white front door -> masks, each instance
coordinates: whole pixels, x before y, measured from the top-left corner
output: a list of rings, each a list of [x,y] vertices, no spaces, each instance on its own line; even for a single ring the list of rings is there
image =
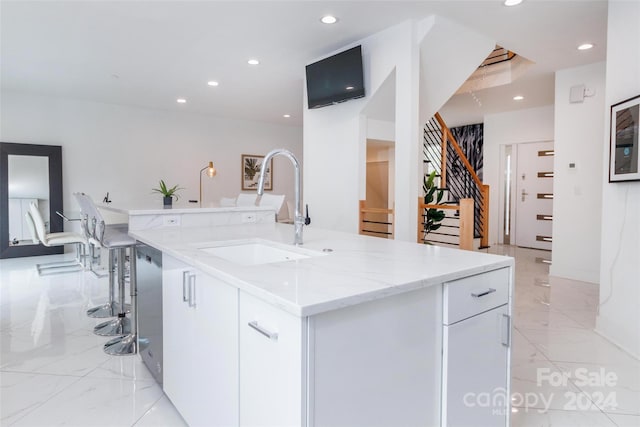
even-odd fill
[[[515,242],[516,246],[551,250],[552,243],[553,185],[553,141],[542,142],[518,144],[517,149],[516,192],[514,199],[516,208],[515,224],[516,228]]]

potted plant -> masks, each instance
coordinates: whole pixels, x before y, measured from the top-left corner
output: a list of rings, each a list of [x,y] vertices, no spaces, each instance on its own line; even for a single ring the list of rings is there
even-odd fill
[[[424,199],[424,203],[428,205],[436,204],[436,205],[441,203],[445,191],[436,187],[435,181],[436,173],[434,170],[429,176],[425,175],[423,182],[423,190],[425,194]],[[443,210],[432,208],[425,209],[424,231],[425,235],[440,228],[442,224],[441,223],[445,217],[445,214]]]
[[[179,198],[177,191],[181,189],[178,184],[170,188],[167,186],[163,180],[159,180],[159,187],[151,190],[158,193],[163,194],[163,204],[166,206],[172,206],[172,200],[175,196],[176,202]]]

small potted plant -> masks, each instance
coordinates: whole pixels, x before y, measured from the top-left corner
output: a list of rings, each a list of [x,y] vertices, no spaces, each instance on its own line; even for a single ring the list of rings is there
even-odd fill
[[[181,189],[178,184],[173,187],[169,188],[162,179],[159,182],[159,187],[151,190],[158,193],[163,194],[163,202],[164,206],[172,206],[172,200],[175,196],[176,202],[179,198],[177,191]]]

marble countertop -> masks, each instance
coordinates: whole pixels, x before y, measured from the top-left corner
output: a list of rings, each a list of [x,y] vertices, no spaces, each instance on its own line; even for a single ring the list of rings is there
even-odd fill
[[[202,207],[199,203],[190,203],[187,201],[174,202],[171,207],[164,207],[161,198],[148,198],[127,202],[115,202],[107,204],[104,203],[98,204],[98,208],[117,213],[129,215],[144,215],[197,213],[220,212],[260,211],[264,211],[275,210],[271,207],[267,206],[220,206],[218,203],[212,202],[205,203]]]
[[[513,258],[488,254],[378,238],[305,227],[303,250],[319,255],[303,259],[259,265],[240,265],[204,252],[199,247],[220,245],[232,241],[259,239],[278,242],[296,250],[292,244],[294,233],[292,225],[274,223],[270,224],[249,224],[202,228],[169,228],[129,232],[134,238],[223,281],[298,316],[308,316],[429,286],[463,277],[513,265]]]

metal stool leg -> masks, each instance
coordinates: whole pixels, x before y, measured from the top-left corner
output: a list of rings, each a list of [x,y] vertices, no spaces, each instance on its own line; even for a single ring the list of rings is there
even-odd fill
[[[135,245],[130,247],[130,292],[132,309],[131,314],[131,322],[130,329],[131,331],[128,335],[112,339],[105,344],[104,349],[105,353],[112,355],[128,355],[137,354],[138,350],[137,314],[137,289],[136,262],[137,258]]]
[[[122,312],[120,303],[115,300],[115,283],[116,265],[115,258],[117,250],[109,250],[109,298],[108,302],[102,305],[92,308],[87,311],[87,316],[94,318],[109,318],[118,316],[118,313]],[[125,311],[126,313],[130,312],[130,308],[129,304],[125,304]]]
[[[94,333],[103,336],[117,336],[129,334],[131,331],[131,322],[126,316],[126,310],[123,309],[118,312],[117,318],[101,323],[94,328]],[[119,248],[116,250],[117,254],[117,268],[119,291],[119,307],[125,307],[125,262],[126,248]]]

